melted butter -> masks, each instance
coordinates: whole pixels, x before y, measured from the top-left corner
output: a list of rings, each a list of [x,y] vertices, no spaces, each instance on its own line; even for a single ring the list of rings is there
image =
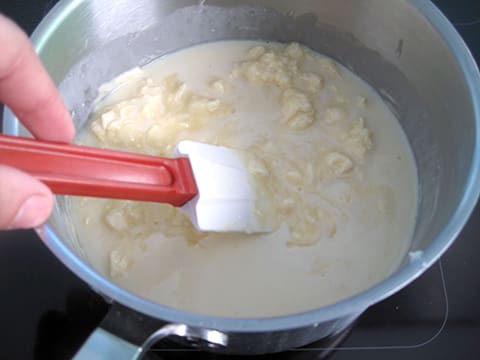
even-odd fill
[[[80,141],[87,144],[171,157],[178,141],[189,139],[244,150],[256,156],[247,166],[274,198],[275,206],[267,216],[274,218],[278,230],[265,235],[199,233],[179,210],[163,204],[85,198],[72,200],[72,208],[80,243],[90,263],[103,274],[127,289],[165,305],[205,314],[240,317],[270,316],[298,312],[326,305],[359,292],[384,278],[397,268],[406,253],[413,230],[416,207],[416,172],[413,158],[404,134],[394,116],[371,88],[340,65],[297,44],[283,45],[244,41],[227,41],[197,46],[168,55],[141,69],[134,69],[101,88],[101,96],[89,128],[81,136]]]

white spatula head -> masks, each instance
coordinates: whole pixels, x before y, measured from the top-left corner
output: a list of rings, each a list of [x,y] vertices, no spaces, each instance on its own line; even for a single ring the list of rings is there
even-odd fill
[[[176,156],[185,156],[189,158],[193,171],[198,190],[198,195],[183,206],[182,210],[189,215],[193,224],[201,231],[228,232],[241,232],[252,233],[272,231],[271,224],[267,221],[268,217],[265,213],[266,205],[269,201],[265,199],[267,195],[247,168],[247,156],[244,152],[220,146],[216,146],[192,141],[181,141],[176,147]]]

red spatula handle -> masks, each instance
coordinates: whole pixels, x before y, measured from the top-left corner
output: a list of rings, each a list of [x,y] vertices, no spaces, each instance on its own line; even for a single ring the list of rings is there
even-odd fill
[[[168,159],[157,157],[76,145],[54,143],[19,137],[0,135],[0,164],[8,165],[22,170],[32,175],[47,185],[55,194],[76,195],[170,203],[175,206],[181,206],[197,194],[197,189],[191,167],[188,158]]]

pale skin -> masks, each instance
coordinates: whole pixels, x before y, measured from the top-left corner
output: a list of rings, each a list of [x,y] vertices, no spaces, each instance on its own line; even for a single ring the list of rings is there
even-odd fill
[[[75,131],[71,118],[55,86],[34,51],[26,34],[9,19],[0,14],[0,91],[0,101],[9,107],[32,134],[39,139],[66,143],[72,141]],[[44,223],[51,213],[54,202],[52,193],[47,186],[21,171],[0,164],[0,229],[4,230],[36,227]]]

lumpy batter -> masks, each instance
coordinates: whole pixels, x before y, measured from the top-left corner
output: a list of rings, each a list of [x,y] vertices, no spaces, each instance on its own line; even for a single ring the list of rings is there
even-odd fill
[[[194,229],[185,215],[169,205],[93,198],[71,198],[72,211],[79,242],[87,259],[98,271],[132,292],[165,305],[199,313],[233,317],[262,317],[299,312],[335,302],[361,291],[386,277],[398,267],[407,250],[413,230],[416,211],[416,173],[413,158],[404,134],[394,116],[371,88],[339,64],[298,44],[286,45],[245,41],[230,41],[200,45],[168,55],[141,69],[135,68],[100,88],[101,96],[88,127],[79,139],[80,143],[170,157],[178,141],[188,139],[239,149],[255,154],[256,161],[248,164],[249,169],[274,195],[271,215],[276,225],[274,232],[262,235],[201,233]]]

